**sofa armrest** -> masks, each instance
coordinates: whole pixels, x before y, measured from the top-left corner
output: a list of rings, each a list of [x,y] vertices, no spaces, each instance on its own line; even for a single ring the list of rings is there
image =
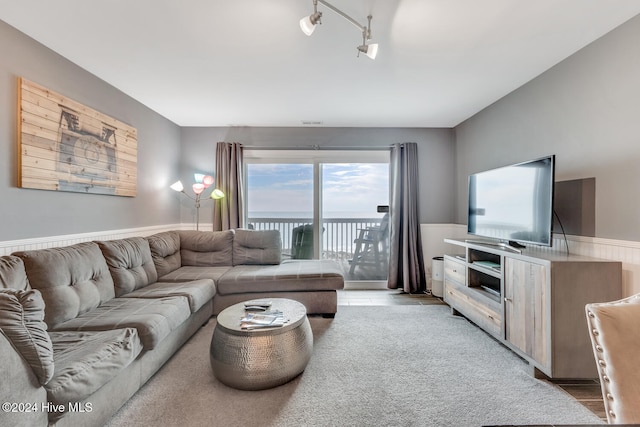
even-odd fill
[[[46,390],[40,385],[39,381],[31,367],[13,346],[8,338],[0,331],[0,378],[2,378],[2,385],[0,389],[0,403],[5,404],[7,401],[9,411],[5,411],[5,406],[0,413],[0,425],[7,426],[47,426],[47,411],[44,405],[47,400]]]
[[[640,293],[617,301],[587,304],[585,308],[593,352],[598,369],[605,410],[609,424],[635,424],[640,423],[640,372],[638,368],[638,355],[640,351]]]
[[[152,258],[159,278],[165,276],[181,267],[182,263],[180,249],[180,237],[177,231],[168,231],[145,237],[149,243]]]

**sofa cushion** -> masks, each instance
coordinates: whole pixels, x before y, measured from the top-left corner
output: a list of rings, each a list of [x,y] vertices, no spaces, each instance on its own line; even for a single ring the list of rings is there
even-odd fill
[[[244,293],[299,291],[320,291],[342,289],[344,285],[344,280],[339,267],[333,260],[296,260],[294,261],[286,261],[279,265],[267,266],[237,266],[230,270],[221,277],[217,283],[217,292],[221,295]]]
[[[24,290],[0,289],[0,330],[11,342],[14,347],[31,367],[41,385],[45,384],[52,378],[54,371],[54,361],[52,343],[46,330],[47,326],[44,321],[44,302],[38,290]]]
[[[137,329],[138,335],[143,345],[145,350],[151,350],[161,341],[186,320],[190,315],[189,303],[185,297],[167,297],[154,299],[136,298],[116,298],[109,301],[91,311],[56,326],[55,331],[101,331],[132,327]]]
[[[157,281],[158,275],[152,258],[149,244],[147,240],[141,237],[134,237],[125,239],[106,241],[100,241],[96,242],[99,246],[105,258],[113,279],[115,288],[115,295],[118,297],[148,285]]]
[[[51,332],[55,362],[55,371],[52,379],[45,387],[50,402],[67,405],[68,402],[80,402],[87,398],[133,362],[143,349],[135,328],[124,328],[105,331],[83,332],[68,331],[58,332]]]
[[[207,279],[199,280],[181,283],[176,283],[158,282],[122,296],[128,298],[156,298],[172,296],[182,296],[188,299],[191,312],[194,313],[207,303],[210,303],[211,299],[215,296],[216,288],[213,280]]]
[[[23,262],[20,258],[11,255],[0,257],[0,289],[5,288],[9,288],[19,290],[27,290],[31,289],[28,281]]]
[[[190,230],[192,231],[178,231],[180,238],[180,250],[182,262],[182,266],[231,266],[234,235],[233,230],[208,232]]]
[[[233,265],[256,265],[279,264],[282,259],[282,244],[279,230],[250,230],[236,229],[233,244]]]
[[[217,283],[217,280],[227,271],[232,268],[231,266],[217,267],[202,267],[184,266],[166,275],[159,277],[158,281],[165,282],[185,282],[204,279],[210,279]]]
[[[180,237],[177,231],[168,231],[145,237],[149,243],[152,256],[158,276],[161,277],[181,267],[182,264],[180,252]]]
[[[32,288],[38,289],[41,293],[46,306],[45,321],[51,330],[58,324],[76,317],[91,310],[112,299],[115,295],[114,284],[106,262],[97,244],[93,242],[85,242],[70,246],[19,252],[13,253],[23,260],[29,283]]]

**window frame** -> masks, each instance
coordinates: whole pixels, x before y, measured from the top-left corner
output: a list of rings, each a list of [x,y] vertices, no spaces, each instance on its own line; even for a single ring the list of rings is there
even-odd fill
[[[321,239],[322,187],[322,164],[367,163],[390,163],[390,149],[385,149],[339,150],[318,150],[264,149],[245,149],[243,154],[244,172],[244,194],[249,195],[248,180],[248,171],[247,164],[272,164],[276,163],[287,164],[313,164],[313,211],[314,259],[320,259]],[[245,223],[248,218],[248,203],[245,202],[243,216]]]

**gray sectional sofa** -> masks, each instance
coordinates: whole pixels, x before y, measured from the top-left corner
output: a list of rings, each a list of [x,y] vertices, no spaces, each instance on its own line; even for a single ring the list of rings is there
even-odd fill
[[[329,261],[282,260],[280,234],[275,231],[231,230],[222,232],[170,231],[151,236],[82,243],[70,246],[19,252],[0,258],[0,350],[2,382],[0,393],[4,405],[0,415],[0,425],[25,426],[98,426],[103,424],[212,316],[231,304],[248,299],[276,297],[292,298],[304,303],[309,314],[335,315],[337,308],[337,290],[345,285],[338,265]]]

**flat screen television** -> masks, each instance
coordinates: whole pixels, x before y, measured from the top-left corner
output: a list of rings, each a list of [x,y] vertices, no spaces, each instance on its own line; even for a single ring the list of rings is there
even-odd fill
[[[468,234],[498,240],[496,243],[507,244],[512,247],[520,248],[527,244],[546,246],[552,246],[553,203],[555,172],[555,155],[545,157],[470,175],[468,182]]]

